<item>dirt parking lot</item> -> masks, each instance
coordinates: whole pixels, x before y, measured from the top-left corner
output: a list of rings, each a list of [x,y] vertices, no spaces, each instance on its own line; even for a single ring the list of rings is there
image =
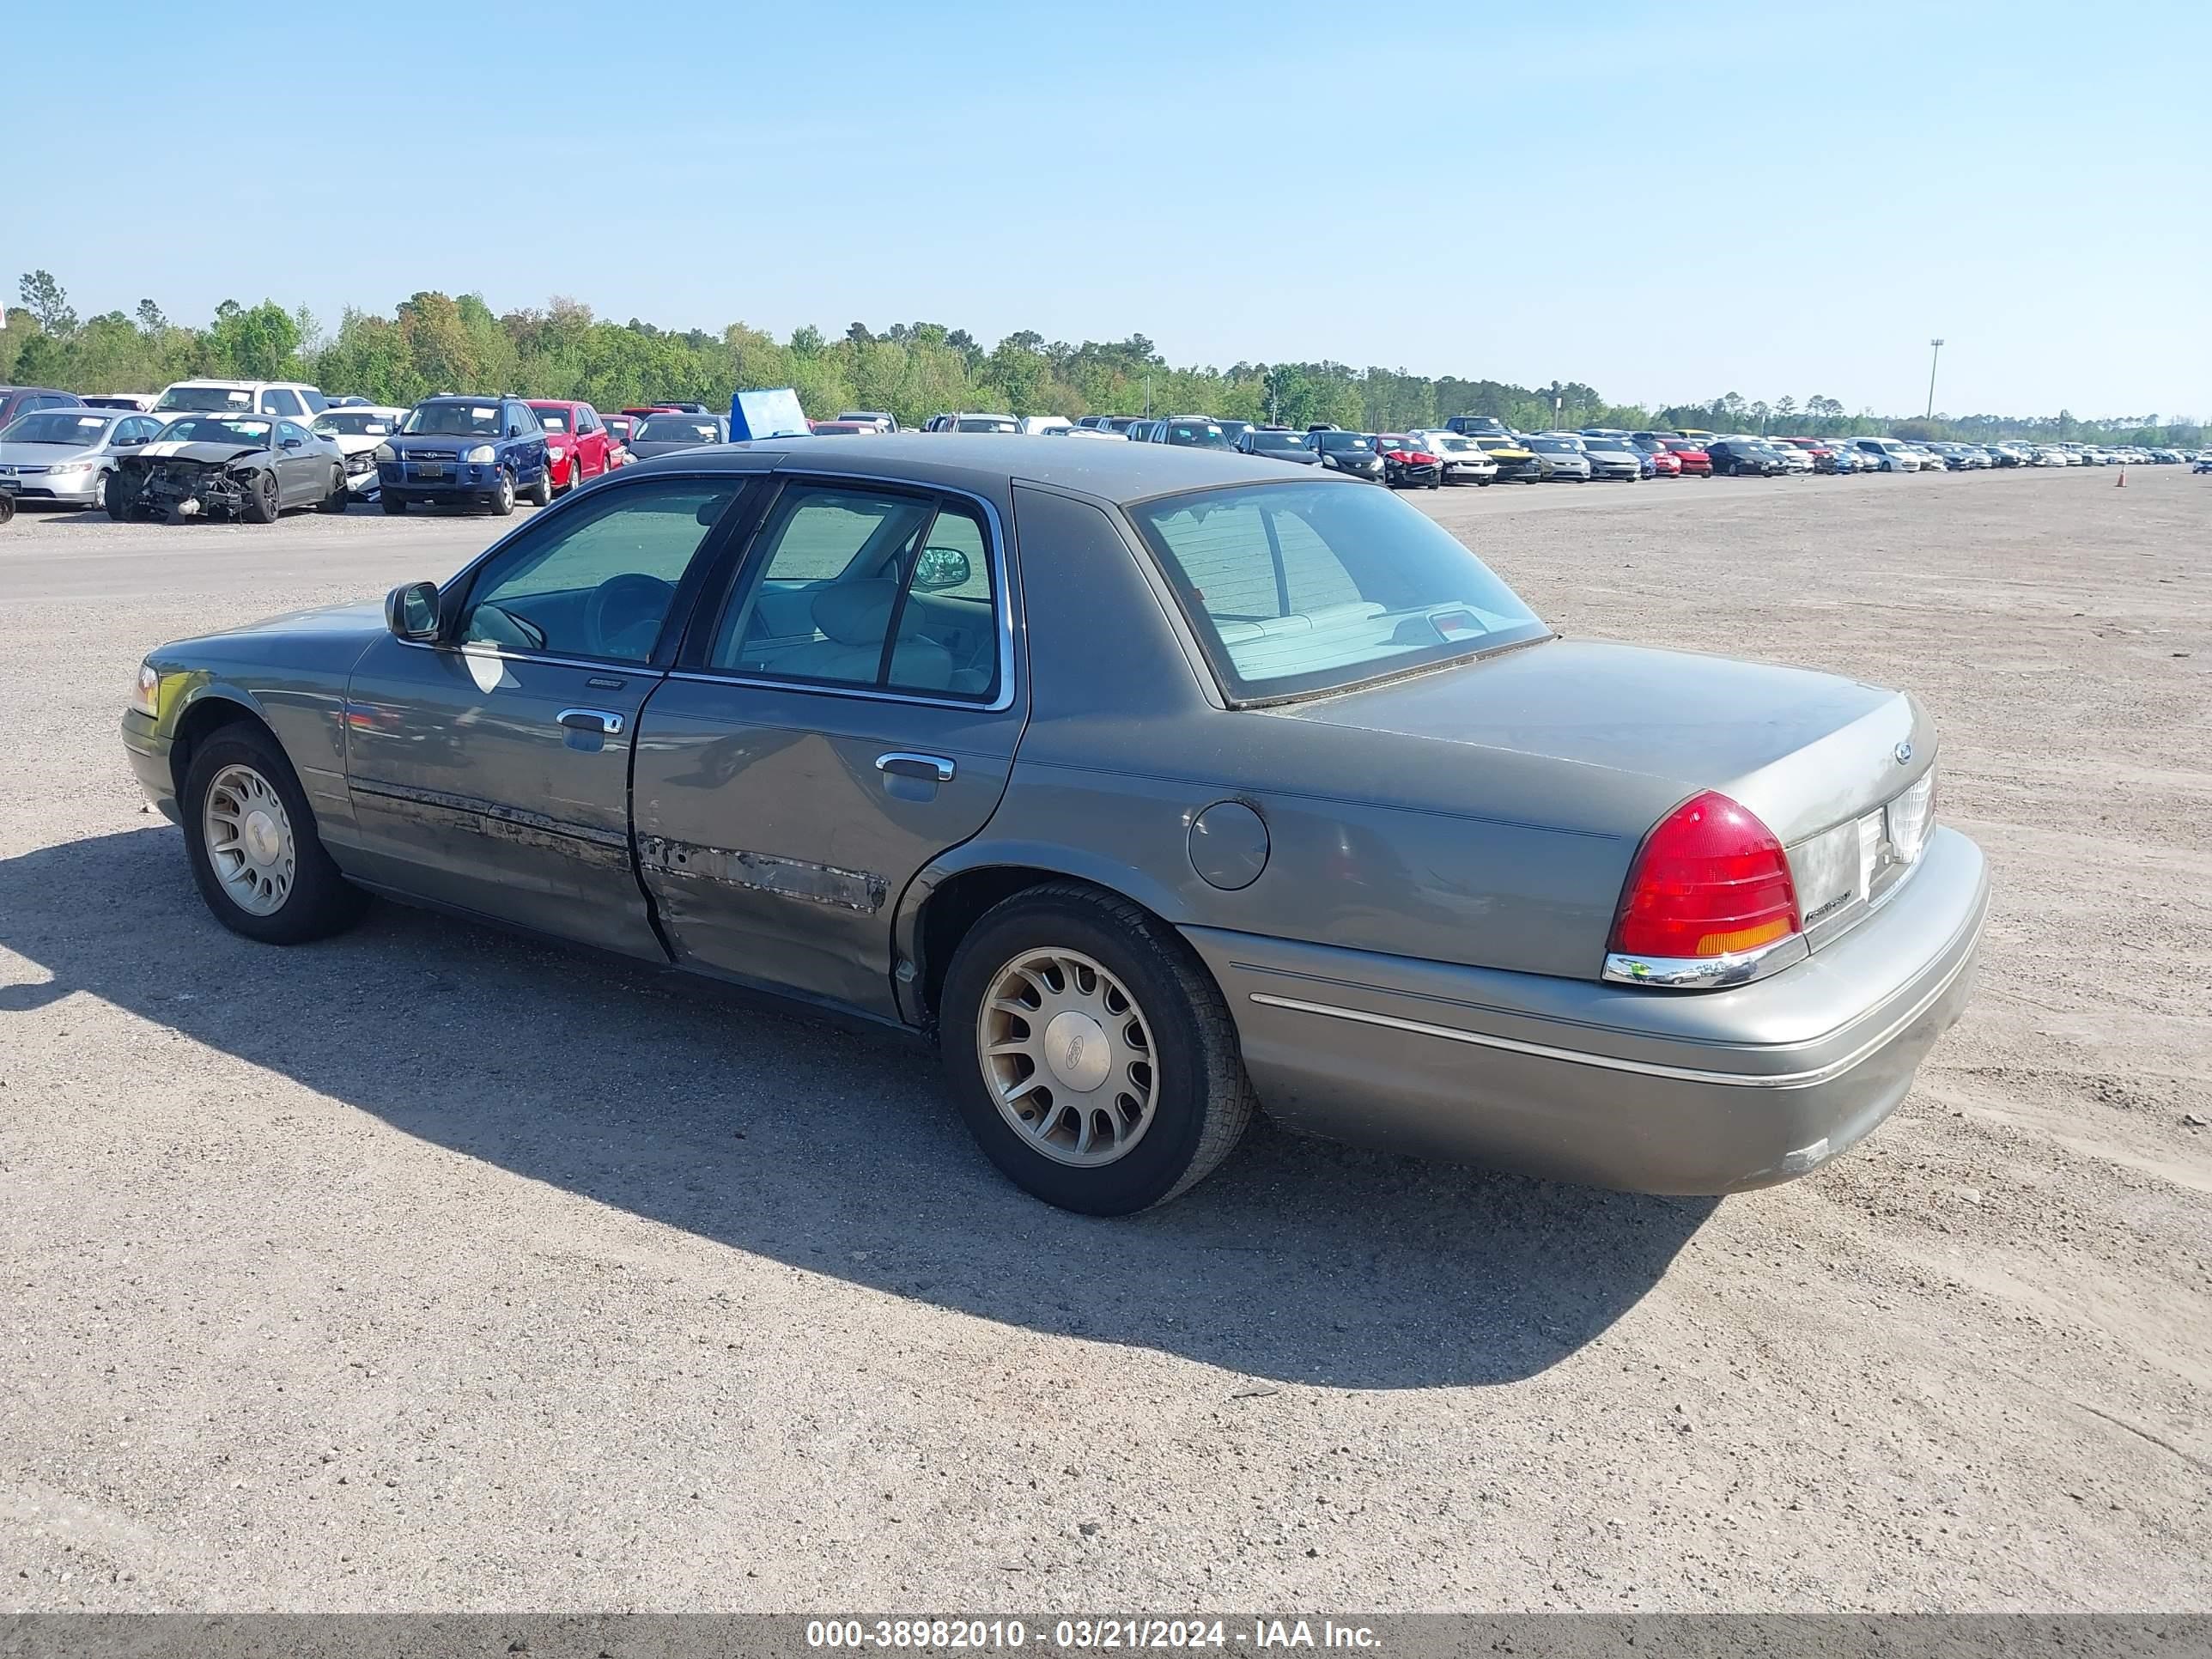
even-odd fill
[[[1990,852],[1997,890],[1979,1000],[1873,1140],[1794,1186],[1717,1203],[1623,1197],[1374,1156],[1267,1133],[1187,1200],[1132,1222],[1092,1222],[1041,1207],[1000,1182],[958,1128],[923,1052],[388,905],[342,940],[276,953],[219,929],[191,888],[177,832],[143,813],[115,730],[140,653],[155,641],[447,573],[504,526],[477,520],[290,519],[276,529],[131,526],[21,514],[0,541],[0,1608],[760,1608],[1055,1611],[1211,1608],[2212,1608],[2212,482],[2162,468],[1980,475],[1475,489],[1416,495],[1565,630],[1826,666],[1916,690],[1943,729],[1940,812]]]

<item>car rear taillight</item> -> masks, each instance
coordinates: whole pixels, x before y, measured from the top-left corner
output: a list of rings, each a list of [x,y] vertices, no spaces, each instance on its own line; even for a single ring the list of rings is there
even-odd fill
[[[1802,923],[1790,867],[1780,842],[1753,813],[1724,795],[1706,791],[1680,805],[1648,834],[1630,872],[1616,920],[1611,951],[1624,957],[1693,960],[1737,955],[1762,949],[1800,933]]]

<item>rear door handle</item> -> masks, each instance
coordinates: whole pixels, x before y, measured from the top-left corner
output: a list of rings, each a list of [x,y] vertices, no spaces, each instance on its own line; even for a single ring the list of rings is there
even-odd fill
[[[574,708],[561,710],[556,720],[562,726],[576,730],[597,732],[605,735],[619,735],[624,728],[624,717],[616,712],[589,708]]]
[[[933,755],[904,751],[890,751],[878,757],[874,763],[878,771],[895,775],[931,780],[940,783],[950,782],[955,777],[956,765],[951,759]]]

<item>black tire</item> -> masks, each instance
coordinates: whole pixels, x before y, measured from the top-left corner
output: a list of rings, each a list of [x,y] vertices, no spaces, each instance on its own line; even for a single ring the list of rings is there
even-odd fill
[[[242,509],[242,515],[246,521],[259,525],[274,524],[281,513],[281,495],[278,481],[273,470],[264,470],[255,474],[252,484],[248,487]]]
[[[91,511],[106,511],[110,489],[113,478],[112,471],[101,471],[95,478],[94,496],[91,505]]]
[[[16,511],[15,496],[13,491],[0,491],[0,525],[4,525],[12,521]]]
[[[1477,478],[1478,487],[1488,488],[1494,479],[1488,477]]]
[[[541,467],[539,477],[525,497],[534,507],[542,507],[550,503],[553,494],[551,482],[550,465],[549,462]]]
[[[1142,908],[1117,896],[1066,881],[1030,889],[995,906],[969,931],[951,962],[939,1006],[939,1043],[954,1103],[983,1151],[1007,1177],[1032,1195],[1063,1209],[1099,1216],[1127,1215],[1174,1199],[1205,1177],[1232,1152],[1257,1109],[1229,1012],[1210,975],[1182,941]],[[1151,1034],[1158,1095],[1150,1123],[1132,1147],[1112,1163],[1082,1168],[1058,1162],[1039,1151],[1002,1115],[979,1054],[978,1018],[986,993],[1002,969],[1025,951],[1063,949],[1087,956],[1126,987]]]
[[[501,517],[511,516],[515,508],[517,495],[515,481],[511,471],[502,470],[499,487],[489,503],[489,510],[493,516]]]
[[[333,480],[331,490],[319,505],[319,510],[325,514],[342,514],[346,511],[349,502],[349,490],[343,468],[340,465],[333,468]]]
[[[383,511],[387,514],[398,515],[405,514],[410,505],[407,498],[387,489],[380,489],[379,500]]]
[[[265,944],[291,945],[328,937],[353,926],[366,908],[369,896],[346,880],[321,844],[311,809],[293,769],[271,735],[254,722],[243,721],[223,726],[201,743],[192,755],[179,802],[189,862],[204,901],[218,921],[234,933]],[[266,781],[281,800],[292,829],[294,866],[292,886],[276,909],[258,915],[236,903],[216,873],[205,839],[204,808],[207,793],[218,776],[234,765],[248,767]]]
[[[123,522],[131,516],[135,503],[128,489],[118,489],[116,480],[111,477],[109,486],[104,494],[103,505],[107,516],[113,521]]]

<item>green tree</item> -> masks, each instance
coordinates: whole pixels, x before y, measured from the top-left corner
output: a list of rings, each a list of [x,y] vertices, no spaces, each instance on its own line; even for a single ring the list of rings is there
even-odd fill
[[[22,304],[36,320],[42,332],[56,339],[65,339],[75,333],[79,324],[76,314],[68,304],[64,289],[48,271],[39,270],[22,275],[18,286]]]

